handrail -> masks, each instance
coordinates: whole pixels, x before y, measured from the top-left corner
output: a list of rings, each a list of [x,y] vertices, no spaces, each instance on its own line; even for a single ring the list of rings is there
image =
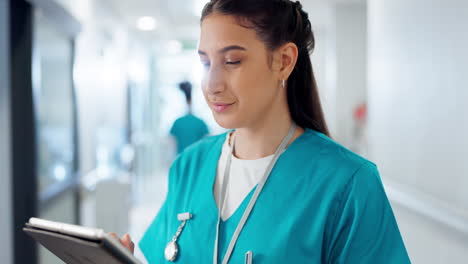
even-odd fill
[[[401,184],[391,183],[385,180],[385,189],[388,195],[390,201],[411,211],[425,217],[433,222],[444,226],[464,237],[468,240],[468,211],[460,210],[460,208],[455,208],[445,203],[426,194],[401,186]]]

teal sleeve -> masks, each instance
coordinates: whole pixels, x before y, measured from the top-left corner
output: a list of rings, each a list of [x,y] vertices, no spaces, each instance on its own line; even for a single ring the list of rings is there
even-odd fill
[[[374,164],[366,163],[361,168],[356,171],[347,184],[337,202],[335,216],[331,224],[331,235],[328,253],[327,263],[344,263],[349,264],[358,263],[362,264],[371,263],[387,264],[394,263],[400,264],[411,263],[408,255],[390,204],[386,195],[378,172]]]

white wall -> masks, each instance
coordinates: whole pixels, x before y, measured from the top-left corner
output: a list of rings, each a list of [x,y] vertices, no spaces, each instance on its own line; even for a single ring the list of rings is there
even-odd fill
[[[370,40],[370,67],[371,135],[373,157],[382,164],[381,169],[384,175],[392,180],[407,184],[461,208],[468,209],[468,164],[466,160],[468,156],[468,106],[466,102],[468,95],[468,30],[468,2],[461,0],[433,0],[429,6],[425,0],[399,0],[391,1],[375,0],[370,2],[369,18]]]
[[[334,136],[336,140],[348,147],[351,147],[353,143],[354,124],[353,113],[356,107],[366,101],[367,97],[367,24],[366,3],[337,3],[335,7],[336,63],[336,128]]]
[[[319,89],[325,116],[332,137],[339,142],[349,148],[353,148],[355,141],[353,137],[354,129],[353,112],[357,105],[365,102],[367,98],[367,17],[365,1],[304,1],[304,9],[308,12],[316,40],[316,48],[312,56],[312,62]]]
[[[312,25],[314,36],[316,41],[315,48],[311,56],[311,61],[318,88],[323,110],[324,112],[326,121],[328,126],[331,131],[335,131],[335,125],[334,121],[336,121],[335,108],[335,82],[330,82],[329,75],[329,71],[334,71],[334,68],[330,64],[331,61],[329,57],[334,51],[334,46],[330,44],[335,43],[329,38],[333,36],[326,28]]]
[[[418,0],[371,0],[368,7],[369,55],[369,140],[371,157],[379,166],[383,178],[386,183],[398,183],[406,196],[417,202],[411,204],[430,204],[423,197],[431,197],[431,210],[424,210],[440,220],[453,211],[456,216],[447,217],[446,225],[455,227],[448,222],[459,220],[461,229],[468,230],[468,161],[468,106],[466,102],[468,98],[468,2],[463,0],[434,0],[430,1]],[[411,228],[402,230],[410,253],[415,263],[457,263],[448,260],[447,249],[459,248],[441,241],[450,241],[455,245],[463,243],[465,251],[468,246],[468,233],[459,234],[465,236],[461,241],[449,232],[434,232],[441,228],[441,224],[435,225],[433,231],[417,232],[425,225],[404,217],[399,219],[403,227],[412,221]],[[408,206],[408,202],[403,199],[401,204],[421,213],[421,206]],[[464,262],[468,257],[468,253],[459,251],[459,256],[465,256]],[[427,221],[428,217],[422,217],[418,221]]]
[[[332,135],[335,135],[337,119],[336,116],[336,30],[335,26],[336,22],[336,13],[334,7],[330,2],[310,1],[302,1],[304,10],[308,13],[315,39],[315,48],[311,56],[311,60],[325,117],[328,127]]]
[[[10,87],[9,80],[9,0],[0,0],[0,184],[0,233],[2,237],[2,245],[0,248],[0,258],[2,263],[9,264],[13,262],[13,241],[12,232],[13,227],[12,220],[12,206],[11,179],[10,156],[10,116],[9,91]]]

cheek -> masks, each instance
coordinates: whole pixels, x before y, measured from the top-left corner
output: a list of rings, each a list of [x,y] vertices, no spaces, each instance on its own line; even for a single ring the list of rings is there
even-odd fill
[[[256,67],[243,71],[241,75],[236,86],[238,91],[236,93],[239,97],[243,99],[244,103],[248,104],[248,108],[260,106],[264,101],[268,101],[269,95],[273,94],[274,88],[272,80],[273,78],[271,73],[268,68]]]

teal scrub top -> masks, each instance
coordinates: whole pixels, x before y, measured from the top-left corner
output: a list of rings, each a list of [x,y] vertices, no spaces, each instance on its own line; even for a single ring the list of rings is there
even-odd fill
[[[202,138],[208,134],[208,128],[206,124],[200,119],[192,114],[188,114],[180,118],[175,121],[170,131],[170,132],[176,139],[177,143],[177,147],[178,153],[181,153],[184,149]]]
[[[266,263],[380,263],[411,263],[408,256],[393,213],[375,165],[341,146],[322,134],[307,128],[304,133],[293,142],[279,158],[240,235],[232,253],[229,263],[243,263],[246,251],[253,251],[253,264]],[[193,214],[193,218],[187,222],[178,240],[180,254],[174,263],[212,263],[218,211],[213,192],[217,166],[223,143],[227,134],[209,137],[188,148],[176,160],[169,171],[169,185],[166,200],[156,217],[145,233],[139,245],[149,263],[169,263],[164,257],[165,246],[175,234],[180,224],[177,218],[178,213],[189,212]],[[249,194],[231,217],[220,224],[218,264],[224,255],[234,231],[254,191]]]

